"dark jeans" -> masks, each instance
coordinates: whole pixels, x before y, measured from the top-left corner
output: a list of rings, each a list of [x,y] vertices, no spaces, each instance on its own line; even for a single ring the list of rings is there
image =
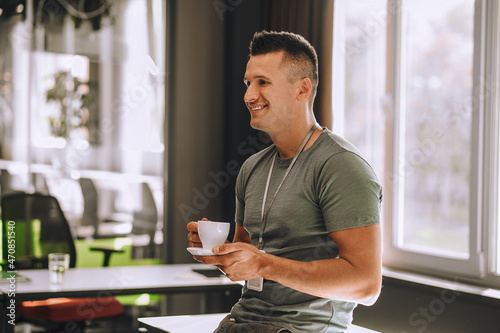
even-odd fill
[[[213,333],[287,333],[291,333],[289,330],[275,326],[257,323],[237,323],[232,319],[230,315],[227,315],[221,322],[218,327]]]

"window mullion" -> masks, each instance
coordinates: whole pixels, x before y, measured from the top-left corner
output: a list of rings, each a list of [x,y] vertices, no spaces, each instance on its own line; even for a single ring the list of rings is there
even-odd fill
[[[470,228],[470,249],[471,259],[475,261],[479,276],[484,277],[484,270],[482,244],[482,231],[483,211],[483,202],[488,201],[483,199],[484,190],[488,185],[483,183],[483,177],[487,175],[483,171],[483,164],[489,156],[485,153],[485,137],[487,130],[484,125],[486,117],[483,103],[481,101],[485,91],[484,83],[486,70],[485,63],[485,24],[484,20],[486,13],[485,1],[481,0],[475,2],[474,29],[474,40],[473,83],[471,101],[470,106],[472,110],[471,175],[470,197],[471,195]]]
[[[500,147],[499,126],[499,98],[500,63],[499,59],[500,53],[500,7],[497,1],[484,1],[484,22],[485,27],[484,50],[484,75],[480,83],[480,94],[477,99],[483,110],[485,116],[484,121],[485,130],[484,137],[485,141],[484,176],[484,192],[485,199],[483,205],[484,216],[481,221],[482,231],[483,251],[487,254],[484,266],[485,274],[491,274],[487,279],[500,286],[497,275],[500,270],[498,254],[498,247],[500,243],[498,226],[499,222],[499,216],[498,211],[500,207],[499,200],[499,151]]]
[[[386,228],[385,238],[388,246],[392,248],[392,246],[398,247],[399,243],[400,235],[402,231],[397,222],[404,214],[403,208],[404,198],[402,194],[404,193],[404,168],[401,167],[404,160],[404,145],[400,144],[401,136],[401,123],[405,123],[401,117],[402,95],[401,97],[402,78],[401,71],[402,67],[401,42],[401,7],[402,5],[400,0],[388,0],[388,7],[387,50],[387,60],[386,64],[387,70],[387,80],[386,89],[388,101],[386,123],[386,158],[385,162],[387,175],[386,179],[385,188],[390,190],[385,192],[385,215],[388,221]]]

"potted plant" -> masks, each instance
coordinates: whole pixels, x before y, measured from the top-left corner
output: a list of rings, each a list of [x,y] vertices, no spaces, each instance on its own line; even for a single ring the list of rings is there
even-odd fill
[[[90,93],[88,84],[76,77],[72,76],[70,71],[61,70],[54,74],[55,83],[51,88],[46,91],[46,101],[49,103],[54,103],[60,113],[48,117],[51,135],[68,139],[72,133],[78,130],[86,130],[89,116],[89,107],[92,102],[92,97]]]

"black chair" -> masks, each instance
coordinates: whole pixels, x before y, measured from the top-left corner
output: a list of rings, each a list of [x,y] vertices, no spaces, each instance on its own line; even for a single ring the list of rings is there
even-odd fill
[[[1,208],[3,247],[2,265],[10,264],[7,260],[8,246],[7,237],[9,228],[15,228],[16,255],[15,260],[16,270],[43,268],[48,268],[48,253],[70,253],[70,268],[75,266],[77,255],[73,237],[68,223],[56,198],[50,195],[21,193],[5,195],[1,200]],[[19,320],[42,326],[49,330],[57,330],[69,322],[76,322],[83,328],[86,321],[92,319],[103,319],[112,318],[123,313],[123,306],[112,296],[103,301],[103,298],[71,298],[52,299],[41,301],[25,301],[16,303],[16,312]],[[98,305],[93,307],[102,311],[81,311],[82,308],[93,308],[91,304]]]

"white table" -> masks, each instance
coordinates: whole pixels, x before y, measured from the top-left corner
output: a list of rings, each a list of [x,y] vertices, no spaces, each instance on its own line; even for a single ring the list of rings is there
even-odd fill
[[[200,264],[182,264],[176,265],[128,266],[79,268],[71,268],[65,273],[64,282],[61,286],[54,286],[49,283],[48,269],[24,270],[18,272],[31,279],[31,282],[23,282],[17,283],[15,292],[16,301],[37,300],[58,297],[104,297],[114,295],[120,295],[144,293],[158,293],[162,294],[175,293],[203,292],[213,290],[241,289],[242,285],[232,281],[224,276],[220,278],[206,278],[201,275],[192,272],[192,268],[199,268],[212,269],[213,267]],[[8,288],[7,284],[1,284],[0,290],[6,294]]]
[[[175,316],[149,317],[150,318],[139,318],[139,326],[148,329],[148,333],[194,333],[192,332],[201,333],[212,333],[217,328],[219,323],[227,314],[223,313],[224,314],[214,314]],[[355,325],[352,325],[350,329],[345,333],[377,333],[375,331]]]
[[[213,269],[213,267],[201,264],[182,264],[178,265],[161,265],[84,268],[72,268],[67,271],[64,278],[64,283],[60,286],[54,286],[49,283],[49,273],[47,269],[27,270],[19,271],[19,273],[31,279],[31,282],[20,282],[15,285],[15,296],[9,297],[9,284],[0,284],[0,289],[2,301],[2,312],[6,311],[5,307],[13,297],[15,301],[38,300],[59,297],[101,297],[147,293],[165,294],[180,293],[202,293],[212,291],[241,290],[242,285],[231,281],[225,276],[218,278],[206,278],[199,274],[191,272],[193,268],[204,269]],[[4,312],[0,321],[4,326],[2,332],[7,332],[11,325],[7,325]]]

